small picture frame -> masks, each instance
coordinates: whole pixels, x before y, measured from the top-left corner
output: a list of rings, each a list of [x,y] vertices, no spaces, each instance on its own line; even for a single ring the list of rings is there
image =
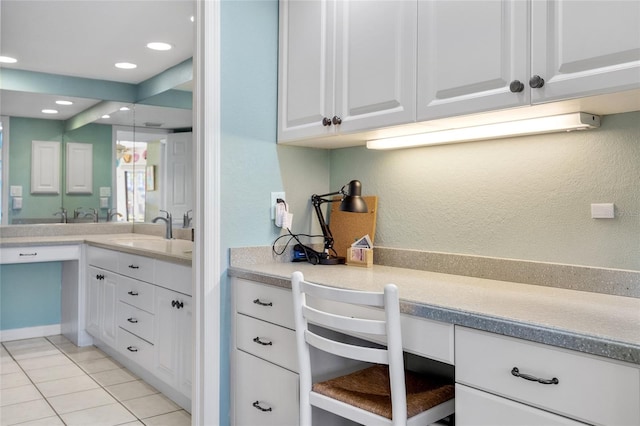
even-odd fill
[[[155,186],[155,165],[149,165],[147,166],[146,167],[146,183],[145,187],[146,191],[153,191],[156,189]]]

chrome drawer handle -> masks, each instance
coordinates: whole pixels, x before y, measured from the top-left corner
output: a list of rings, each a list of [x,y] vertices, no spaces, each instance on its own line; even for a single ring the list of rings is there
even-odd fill
[[[127,349],[128,350],[131,352],[138,352],[138,349],[136,347],[132,346],[128,346]]]
[[[529,374],[520,373],[518,368],[516,367],[512,367],[514,368],[510,371],[513,376],[522,378],[526,380],[537,382],[543,384],[558,384],[559,380],[555,377],[549,380],[550,379],[541,379],[534,376],[528,375]]]
[[[271,407],[267,408],[265,408],[260,405],[260,401],[256,401],[251,405],[257,409],[263,412],[271,412],[272,410],[272,408]]]
[[[130,291],[126,294],[128,294],[132,296],[137,296],[140,294],[136,291]]]
[[[273,303],[271,302],[263,302],[258,298],[253,301],[253,303],[262,306],[273,306]]]
[[[266,346],[270,346],[274,344],[270,341],[266,341],[266,342],[261,340],[260,337],[256,337],[252,340],[255,342],[261,345]]]
[[[138,321],[138,320],[134,318],[128,318],[127,321],[134,324],[139,322]]]
[[[132,264],[128,266],[129,268],[134,269],[139,269],[139,266],[136,266]]]

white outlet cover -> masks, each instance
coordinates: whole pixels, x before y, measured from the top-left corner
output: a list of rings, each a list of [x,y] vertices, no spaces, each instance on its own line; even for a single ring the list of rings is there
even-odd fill
[[[613,203],[595,203],[591,205],[591,218],[596,219],[610,219],[615,218],[615,209]]]
[[[285,200],[286,200],[285,192],[271,192],[271,199],[270,208],[271,220],[275,220],[276,216],[276,209],[277,199],[279,198]]]

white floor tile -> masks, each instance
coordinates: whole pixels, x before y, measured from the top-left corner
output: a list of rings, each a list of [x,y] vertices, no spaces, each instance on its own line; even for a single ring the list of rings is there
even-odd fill
[[[126,401],[123,401],[123,404],[140,419],[145,419],[149,417],[152,417],[171,412],[180,410],[180,407],[161,394],[155,394],[153,395],[147,396]]]
[[[85,374],[78,366],[72,364],[70,365],[56,366],[40,369],[31,370],[27,372],[28,375],[34,383],[38,383],[78,376],[81,376]]]
[[[117,401],[107,392],[101,388],[88,390],[47,398],[47,399],[51,405],[58,414],[62,414],[112,404]]]
[[[101,359],[96,359],[80,362],[77,363],[82,369],[91,374],[100,372],[122,368],[122,366],[114,360],[110,358],[99,358]]]
[[[50,336],[47,336],[46,339],[55,345],[64,344],[69,344],[69,343],[73,344],[69,339],[62,335],[54,335]]]
[[[95,382],[92,378],[86,375],[85,375],[62,379],[39,383],[35,385],[45,397],[50,397],[72,393],[91,389],[100,388],[99,384]]]
[[[42,337],[37,337],[39,338],[34,338],[18,340],[11,341],[3,343],[6,349],[10,351],[22,348],[30,348],[51,345],[51,343]]]
[[[144,419],[145,425],[150,426],[191,426],[191,415],[183,410],[182,410],[158,416],[148,418]]]
[[[80,352],[71,352],[67,353],[67,356],[76,362],[83,362],[98,359],[105,358],[109,356],[102,351],[96,348],[93,348],[88,350],[84,350]]]
[[[73,365],[72,361],[64,355],[60,353],[56,354],[42,357],[31,358],[19,360],[18,362],[22,368],[26,371],[37,369],[63,365]]]
[[[123,368],[115,370],[110,370],[92,374],[91,375],[95,380],[103,386],[108,386],[121,383],[130,382],[138,379],[139,378],[129,371]]]
[[[48,417],[41,419],[21,423],[15,426],[64,426],[63,422],[57,415],[52,417]]]
[[[3,406],[14,404],[41,399],[42,399],[42,395],[38,391],[32,384],[12,388],[0,390],[0,407],[5,407]]]
[[[109,426],[118,425],[136,420],[136,418],[120,404],[119,403],[108,405],[60,415],[67,426]]]
[[[21,372],[22,370],[16,362],[11,359],[8,360],[10,361],[3,362],[0,366],[0,374],[7,374],[12,373]]]
[[[20,360],[47,356],[59,354],[61,352],[52,345],[48,346],[43,346],[27,348],[21,348],[10,351],[12,355],[16,360]]]
[[[3,407],[0,413],[0,425],[4,426],[55,416],[55,412],[51,408],[44,399],[15,404]]]
[[[156,389],[141,380],[114,385],[106,387],[107,391],[120,401],[124,401],[158,393]]]
[[[26,385],[31,383],[30,379],[21,371],[13,373],[3,374],[0,377],[0,389],[4,389],[13,388]]]

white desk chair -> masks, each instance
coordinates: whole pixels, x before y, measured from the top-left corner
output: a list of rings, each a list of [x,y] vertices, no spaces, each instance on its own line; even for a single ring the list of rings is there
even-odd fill
[[[429,425],[454,413],[454,384],[442,378],[421,375],[405,371],[402,344],[398,292],[396,285],[386,284],[383,293],[345,290],[323,286],[305,281],[302,272],[295,272],[292,277],[292,283],[300,381],[300,426],[310,426],[312,421],[312,405],[356,422],[367,425]],[[342,357],[373,363],[371,367],[343,376],[319,383],[312,383],[310,346]],[[373,320],[337,315],[307,305],[307,294],[315,300],[320,299],[366,306],[385,307],[385,320]],[[360,333],[372,335],[386,336],[387,347],[382,349],[366,347],[345,343],[321,336],[309,330],[309,323],[347,334]]]

